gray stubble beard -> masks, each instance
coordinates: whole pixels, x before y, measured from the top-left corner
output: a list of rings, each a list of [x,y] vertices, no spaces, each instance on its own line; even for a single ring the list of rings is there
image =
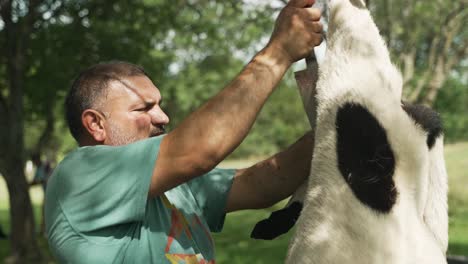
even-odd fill
[[[131,135],[122,128],[114,124],[109,124],[110,136],[110,140],[109,144],[115,146],[117,146],[129,144],[134,142],[140,140],[137,135]]]
[[[117,146],[129,144],[146,138],[139,138],[139,137],[135,135],[131,135],[122,128],[117,125],[111,123],[110,125],[109,123],[110,136],[110,140],[109,144],[115,146]],[[164,126],[156,126],[151,129],[149,137],[154,137],[166,132]]]

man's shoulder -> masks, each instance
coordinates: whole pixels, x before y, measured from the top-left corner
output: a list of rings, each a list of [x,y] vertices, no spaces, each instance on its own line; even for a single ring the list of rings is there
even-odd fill
[[[66,168],[75,166],[78,161],[81,166],[91,166],[95,164],[96,159],[108,159],[111,161],[116,162],[115,158],[119,157],[124,156],[124,158],[131,158],[135,157],[134,153],[138,153],[141,149],[142,151],[149,145],[156,145],[159,150],[159,145],[164,135],[159,136],[141,140],[129,144],[118,146],[103,145],[85,146],[79,147],[67,154],[63,160],[59,163],[58,167]]]
[[[63,175],[68,173],[66,172],[72,172],[77,170],[74,170],[82,166],[86,166],[88,164],[85,162],[81,162],[83,161],[82,157],[83,157],[84,148],[77,148],[69,153],[59,162],[54,170],[53,170],[48,182],[49,188],[53,188],[55,184],[59,179],[63,179]]]

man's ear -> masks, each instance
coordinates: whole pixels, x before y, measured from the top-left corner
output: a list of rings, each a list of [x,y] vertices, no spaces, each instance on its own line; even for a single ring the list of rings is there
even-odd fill
[[[104,127],[105,119],[103,115],[99,112],[95,110],[91,109],[86,109],[82,114],[81,119],[83,126],[89,134],[95,141],[99,142],[103,142],[106,138],[106,131]]]

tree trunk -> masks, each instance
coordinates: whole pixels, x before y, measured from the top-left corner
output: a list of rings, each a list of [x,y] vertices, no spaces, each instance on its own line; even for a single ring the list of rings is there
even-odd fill
[[[434,103],[440,90],[443,86],[443,85],[447,78],[447,73],[444,72],[444,65],[445,65],[441,58],[439,61],[438,61],[432,77],[429,82],[427,86],[427,91],[426,95],[422,98],[421,103],[426,104],[424,105],[432,106]]]
[[[22,92],[22,80],[14,78],[22,75],[15,71],[15,74],[10,74],[10,84],[13,89],[11,89],[10,100],[9,116],[6,122],[4,134],[8,140],[2,148],[5,152],[0,158],[2,158],[0,172],[4,177],[8,188],[10,205],[10,221],[11,225],[10,238],[10,243],[11,253],[7,263],[40,263],[42,259],[42,255],[37,244],[35,232],[35,222],[29,194],[29,187],[24,172],[25,163],[24,158],[24,140]]]
[[[23,168],[24,163],[20,154],[15,151],[10,151],[11,155],[5,163],[4,175],[9,193],[10,209],[10,221],[11,225],[10,236],[10,245],[11,251],[10,257],[7,258],[8,263],[40,263],[42,259],[42,255],[37,245],[36,239],[35,224],[33,212],[27,184]]]
[[[7,135],[8,141],[6,142],[5,155],[0,155],[4,159],[0,163],[2,166],[0,169],[6,181],[9,193],[10,207],[10,221],[11,225],[10,240],[11,255],[7,259],[7,263],[40,263],[42,260],[42,256],[36,240],[35,229],[35,222],[29,194],[29,187],[24,172],[25,163],[24,156],[23,92],[24,78],[23,60],[22,56],[10,56],[8,63],[9,81],[10,89],[8,118],[6,124]]]
[[[3,155],[0,155],[0,169],[6,181],[9,193],[10,207],[10,221],[11,225],[10,238],[10,255],[5,262],[9,263],[42,263],[42,255],[39,249],[36,239],[34,217],[29,194],[29,189],[24,172],[24,167],[25,163],[24,156],[25,149],[24,142],[24,111],[23,102],[24,84],[27,61],[27,56],[26,41],[31,31],[32,22],[29,21],[29,17],[24,18],[28,23],[24,24],[13,21],[12,1],[0,1],[0,14],[4,23],[3,33],[5,38],[3,51],[6,64],[8,96],[1,100],[6,107],[6,111],[0,111],[4,114],[1,118],[5,120],[5,125],[3,133],[6,137],[6,140],[0,142],[2,146]],[[38,1],[32,1],[29,7],[33,10]]]
[[[50,107],[46,109],[46,121],[45,119],[46,124],[33,150],[34,153],[43,154],[47,147],[52,145],[51,142],[52,141],[55,127],[55,122],[54,111],[53,107]],[[48,102],[49,105],[53,105],[53,102]]]

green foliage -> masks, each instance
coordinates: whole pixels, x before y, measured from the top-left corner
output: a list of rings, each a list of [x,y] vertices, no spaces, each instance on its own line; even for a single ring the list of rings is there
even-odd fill
[[[393,59],[402,70],[404,83],[403,93],[406,100],[425,104],[433,106],[439,92],[443,90],[447,81],[454,73],[462,77],[467,70],[460,66],[466,63],[466,57],[468,53],[468,29],[465,25],[468,18],[468,8],[466,1],[435,1],[415,0],[411,1],[401,0],[372,0],[370,8],[377,24],[388,45]]]
[[[269,155],[285,148],[293,143],[307,131],[311,129],[303,108],[297,87],[289,85],[287,81],[284,81],[273,94],[260,113],[255,124],[250,133],[240,146],[231,156],[233,158],[238,158],[255,155]],[[286,76],[290,81],[292,74]]]
[[[55,11],[61,14],[43,22],[31,37],[30,57],[32,62],[27,74],[25,103],[26,121],[26,146],[32,150],[46,127],[45,117],[52,111],[55,118],[55,132],[47,147],[49,153],[56,153],[59,157],[76,146],[68,134],[63,118],[63,100],[72,79],[81,70],[95,63],[114,59],[130,61],[144,66],[164,96],[164,108],[171,118],[171,129],[209,98],[217,93],[236,76],[246,62],[259,48],[273,27],[273,9],[267,6],[262,9],[237,1],[120,1],[116,2],[100,1],[86,2],[68,1]],[[285,82],[272,97],[262,112],[251,134],[232,156],[259,155],[269,154],[287,146],[306,131],[307,123],[296,89],[287,86]]]
[[[33,150],[46,129],[46,120],[50,115],[54,118],[55,132],[48,141],[46,152],[60,154],[76,146],[67,133],[63,120],[63,101],[72,79],[83,69],[98,62],[112,60],[123,60],[142,65],[162,91],[166,103],[166,107],[175,125],[208,98],[216,93],[238,73],[248,57],[253,54],[255,42],[264,37],[272,26],[271,8],[259,10],[239,1],[182,1],[139,0],[135,1],[102,1],[43,1],[37,9],[37,22],[29,37],[27,57],[28,62],[24,100],[26,133],[25,138],[27,149]],[[7,98],[7,91],[5,67],[0,66],[0,92]],[[5,34],[0,34],[0,44],[4,41]]]
[[[54,7],[42,4],[40,16],[54,15],[47,19],[39,21],[35,30],[30,37],[30,43],[28,55],[30,61],[25,82],[25,92],[24,101],[26,128],[25,141],[28,149],[34,149],[46,126],[45,121],[50,114],[54,117],[55,132],[46,147],[46,152],[56,154],[76,146],[68,135],[63,119],[63,103],[66,92],[73,78],[83,69],[101,61],[116,60],[124,60],[143,65],[153,78],[164,80],[168,75],[168,68],[174,57],[174,53],[168,52],[171,48],[166,45],[155,47],[155,43],[164,40],[169,30],[172,30],[171,18],[175,17],[177,10],[169,2],[153,1],[149,2],[139,1],[62,1]],[[144,14],[155,14],[150,17]]]
[[[81,70],[95,63],[110,60],[125,60],[144,66],[164,96],[164,107],[171,117],[171,129],[191,112],[222,89],[237,74],[252,55],[262,47],[272,30],[276,9],[269,5],[231,0],[176,0],[172,1],[154,0],[116,1],[101,0],[97,1],[47,1],[42,2],[37,10],[39,18],[29,39],[28,64],[24,101],[25,109],[26,147],[32,151],[46,128],[46,116],[53,115],[55,122],[54,132],[47,145],[48,153],[59,156],[77,146],[69,135],[63,119],[63,100],[72,79]],[[415,86],[427,67],[431,36],[436,36],[441,30],[440,26],[426,27],[436,16],[437,20],[431,24],[441,24],[443,17],[433,14],[443,12],[446,16],[457,4],[448,2],[442,6],[434,1],[417,1],[404,13],[405,2],[399,0],[391,5],[387,0],[371,1],[371,8],[378,25],[389,42],[393,57],[403,65],[401,54],[408,54],[416,47],[414,78],[409,81],[409,86]],[[232,157],[270,154],[284,148],[304,133],[309,127],[291,74],[289,74],[265,106],[251,132],[242,145],[233,153]],[[466,100],[466,88],[454,78],[441,91],[436,106],[444,118],[447,138],[451,141],[467,138]],[[0,63],[0,93],[7,98],[5,66]],[[462,43],[464,39],[462,35],[454,40]],[[5,34],[0,34],[0,43],[4,42]],[[395,19],[399,14],[403,16],[401,20]],[[459,72],[464,70],[458,67],[454,71]]]
[[[456,79],[451,78],[446,84],[444,89],[442,89],[435,103],[434,107],[440,114],[442,118],[444,127],[445,139],[449,142],[468,140],[468,85]]]

